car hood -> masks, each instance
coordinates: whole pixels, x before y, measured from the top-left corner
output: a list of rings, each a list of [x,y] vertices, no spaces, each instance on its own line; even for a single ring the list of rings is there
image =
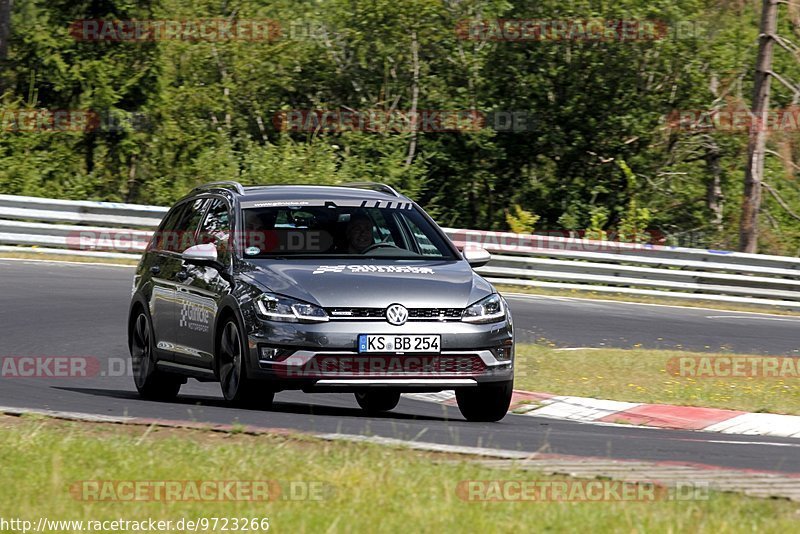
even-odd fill
[[[339,260],[248,260],[244,273],[264,289],[325,307],[386,307],[396,302],[410,308],[462,308],[492,293],[494,289],[485,279],[474,273],[466,261],[422,261],[378,260],[358,262],[350,262]]]

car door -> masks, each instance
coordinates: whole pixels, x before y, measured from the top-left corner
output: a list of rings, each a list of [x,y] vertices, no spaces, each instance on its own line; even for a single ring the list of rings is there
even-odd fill
[[[176,296],[175,276],[181,267],[180,263],[169,250],[176,248],[175,242],[178,234],[177,229],[188,208],[188,203],[182,203],[173,207],[165,217],[161,225],[153,237],[146,253],[144,269],[148,272],[152,286],[148,296],[150,313],[153,327],[155,343],[161,359],[172,360],[173,350],[176,340],[176,335],[173,315]]]
[[[183,268],[186,277],[177,284],[179,307],[177,320],[178,326],[178,341],[182,349],[176,356],[176,361],[183,364],[212,369],[215,339],[213,327],[219,304],[222,298],[230,289],[230,285],[215,267],[192,265],[184,261]],[[230,269],[232,258],[230,247],[232,242],[231,208],[223,198],[210,198],[208,208],[199,226],[196,242],[204,244],[214,244],[217,250],[218,261]]]
[[[161,351],[168,352],[167,360],[180,361],[187,350],[182,346],[180,332],[180,319],[182,310],[182,302],[178,289],[187,275],[184,268],[185,264],[182,258],[182,253],[187,249],[197,243],[196,238],[198,225],[204,214],[208,203],[208,198],[197,198],[186,202],[179,218],[171,231],[162,236],[163,245],[161,246],[162,264],[159,276],[160,282],[166,299],[162,307],[162,314],[163,334],[159,340],[158,347]]]

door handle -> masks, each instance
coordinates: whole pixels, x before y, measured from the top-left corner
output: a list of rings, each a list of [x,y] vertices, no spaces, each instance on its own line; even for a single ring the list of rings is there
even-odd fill
[[[150,272],[155,275],[161,274],[160,273],[161,269],[160,268],[158,265],[155,265],[150,268]]]
[[[180,281],[182,282],[186,280],[189,276],[187,272],[185,271],[180,271],[176,274],[176,278]]]

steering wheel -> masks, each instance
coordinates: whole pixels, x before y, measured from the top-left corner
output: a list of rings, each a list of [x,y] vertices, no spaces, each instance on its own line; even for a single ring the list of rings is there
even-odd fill
[[[390,243],[383,242],[379,242],[371,245],[364,249],[361,253],[363,254],[379,248],[389,247],[392,248],[400,248],[395,245]]]

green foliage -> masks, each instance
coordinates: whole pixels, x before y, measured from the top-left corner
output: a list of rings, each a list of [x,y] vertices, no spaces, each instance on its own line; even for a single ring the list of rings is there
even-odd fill
[[[15,2],[8,65],[0,75],[0,106],[4,110],[86,109],[130,119],[130,123],[83,132],[13,132],[3,128],[0,138],[0,192],[168,204],[200,182],[235,178],[247,183],[334,183],[368,179],[386,182],[413,196],[444,225],[500,230],[540,228],[574,230],[599,237],[618,232],[624,239],[640,240],[644,230],[659,229],[674,243],[719,247],[735,245],[747,135],[721,131],[690,131],[670,129],[664,118],[676,110],[704,110],[748,106],[759,17],[759,3],[720,3],[709,0],[621,0],[614,2],[543,0],[424,0],[353,2],[349,0],[246,0],[52,1]],[[70,22],[81,19],[198,19],[270,19],[280,25],[281,36],[264,40],[109,42],[76,41],[69,33]],[[507,19],[574,20],[590,18],[663,21],[672,31],[661,38],[630,41],[480,41],[460,38],[455,29],[464,21]],[[483,128],[453,131],[380,128],[364,131],[283,131],[276,117],[292,110],[370,110],[407,112],[411,110],[476,111],[488,119]],[[771,138],[767,169],[767,182],[794,213],[800,213],[800,188],[796,187],[797,133]],[[773,195],[764,195],[764,249],[794,254],[800,247],[798,222]],[[720,181],[725,201],[719,226],[706,196],[712,178]],[[800,80],[800,63],[779,49],[775,69],[789,79]],[[492,119],[514,113],[525,118],[524,128],[505,131]],[[800,22],[782,6],[781,33],[791,37]],[[774,83],[774,106],[788,106],[795,95]]]
[[[533,233],[536,222],[539,220],[539,216],[523,209],[518,204],[514,204],[511,209],[506,214],[506,221],[511,232],[523,234]]]
[[[590,221],[585,236],[586,239],[599,240],[607,240],[607,232],[604,230],[606,227],[609,215],[608,210],[601,206],[593,206],[590,211]]]
[[[627,204],[620,219],[618,238],[619,241],[640,243],[649,241],[649,237],[646,232],[647,226],[651,219],[650,212],[647,208],[639,208],[637,198],[637,180],[635,175],[628,165],[621,159],[617,163],[625,176],[627,183],[627,189],[629,193],[629,199]]]

